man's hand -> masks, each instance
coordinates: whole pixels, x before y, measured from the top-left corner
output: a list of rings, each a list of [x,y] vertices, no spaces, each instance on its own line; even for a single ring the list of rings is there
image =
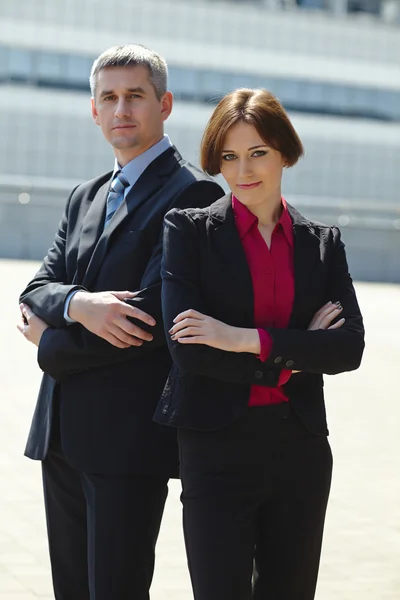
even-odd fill
[[[133,298],[138,294],[126,291],[122,292],[101,292],[93,293],[78,291],[72,298],[69,306],[68,315],[75,321],[79,323],[89,331],[102,338],[111,344],[119,348],[128,348],[132,346],[141,346],[144,341],[151,341],[153,336],[132,323],[126,317],[131,317],[137,319],[150,326],[154,326],[156,322],[153,317],[139,309],[128,304],[123,300]]]
[[[231,326],[197,311],[190,309],[179,314],[174,320],[175,325],[169,330],[172,340],[175,340],[182,344],[202,344],[222,350],[233,352],[247,352],[256,354],[260,354],[260,341],[257,329],[248,329]]]
[[[28,306],[24,304],[20,304],[21,316],[21,321],[17,325],[18,330],[23,334],[26,339],[34,344],[38,347],[43,333],[49,326],[42,320],[34,314],[32,310]]]

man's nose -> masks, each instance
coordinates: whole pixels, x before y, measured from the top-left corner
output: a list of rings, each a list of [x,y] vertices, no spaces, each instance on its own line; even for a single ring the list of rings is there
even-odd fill
[[[130,114],[129,105],[127,101],[123,98],[122,98],[118,100],[115,111],[115,116],[120,119],[122,118],[126,118]]]

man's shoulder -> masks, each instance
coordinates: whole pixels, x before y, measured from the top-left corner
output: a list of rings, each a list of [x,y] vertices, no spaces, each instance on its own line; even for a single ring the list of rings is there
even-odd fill
[[[108,172],[103,174],[99,176],[89,180],[81,183],[77,185],[73,191],[73,196],[77,195],[82,196],[89,194],[94,194],[104,185],[110,181],[113,171]]]
[[[203,171],[201,169],[185,159],[181,157],[179,153],[177,153],[179,158],[178,163],[178,168],[175,172],[175,176],[179,182],[182,186],[187,187],[186,186],[198,183],[209,185],[218,186],[219,187],[218,183],[211,177]]]

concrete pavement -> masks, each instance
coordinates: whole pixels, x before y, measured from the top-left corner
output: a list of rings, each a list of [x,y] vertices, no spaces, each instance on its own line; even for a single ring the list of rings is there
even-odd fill
[[[334,474],[326,528],[317,596],[317,600],[400,600],[400,402],[397,379],[400,361],[400,286],[360,283],[356,286],[367,329],[367,346],[362,367],[356,372],[327,378],[325,385],[330,436],[334,457]],[[40,379],[40,372],[36,364],[34,347],[26,342],[14,327],[18,317],[18,294],[36,270],[37,263],[18,261],[0,261],[1,300],[0,325],[0,600],[48,600],[53,598],[51,585],[41,488],[40,465],[23,457],[23,451]],[[186,566],[182,537],[178,482],[172,482],[158,547],[156,570],[152,591],[152,600],[190,600],[192,596]]]

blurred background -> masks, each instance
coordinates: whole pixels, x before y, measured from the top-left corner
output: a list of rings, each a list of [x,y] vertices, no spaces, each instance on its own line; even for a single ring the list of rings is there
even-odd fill
[[[167,131],[184,156],[198,164],[198,151],[202,130],[215,103],[224,93],[241,86],[266,87],[281,98],[304,142],[307,154],[300,164],[285,174],[284,192],[287,198],[309,217],[342,227],[353,276],[359,280],[400,282],[400,34],[400,0],[119,0],[118,4],[103,0],[1,0],[0,7],[0,212],[0,257],[41,259],[50,244],[70,188],[113,167],[112,152],[93,123],[90,115],[88,78],[91,65],[98,54],[111,45],[132,42],[142,43],[164,54],[169,64],[170,86],[176,100],[175,110],[167,125]]]

